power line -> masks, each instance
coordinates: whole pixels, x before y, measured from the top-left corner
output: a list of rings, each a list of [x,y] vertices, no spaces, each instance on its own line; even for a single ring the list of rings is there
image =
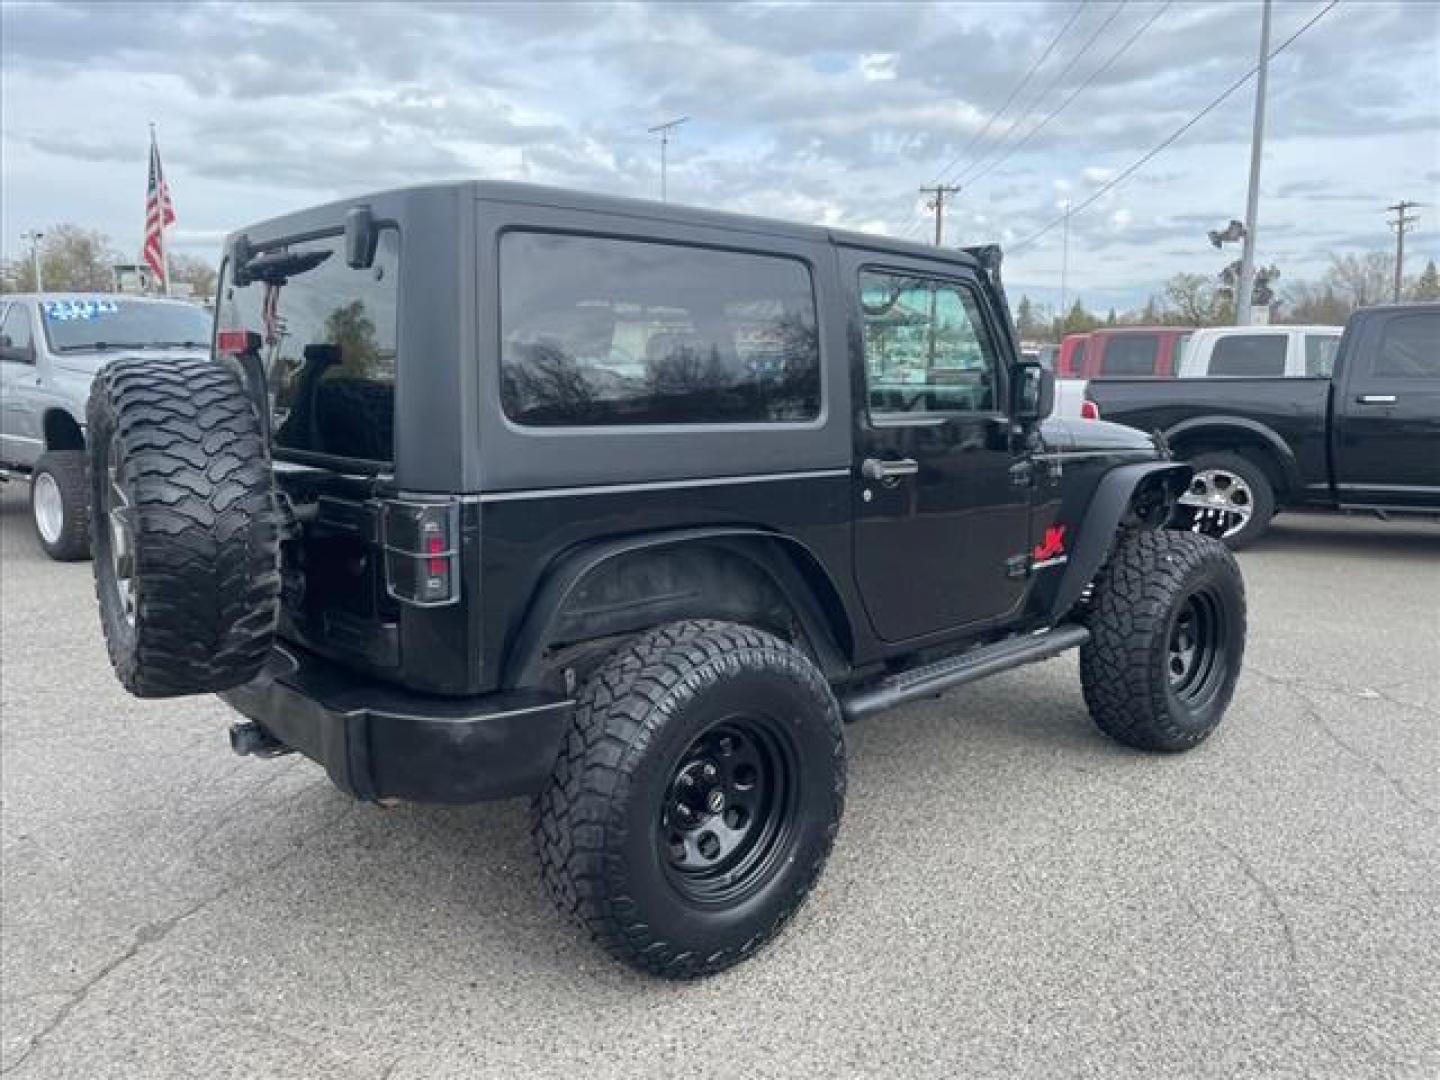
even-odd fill
[[[1098,68],[1054,109],[1005,152],[1003,156],[970,178],[968,186],[972,188],[982,179],[1001,166],[1054,119],[1097,79],[1112,67],[1123,55],[1173,4],[1173,0],[1167,1],[1145,22]]]
[[[1099,189],[1071,212],[1071,216],[1086,209],[1176,141],[1255,76],[1259,69],[1258,63],[1234,82],[1201,110],[1165,139]],[[1269,54],[1270,60],[1280,54],[1339,4],[1342,0],[1330,0],[1330,2]],[[1064,214],[1048,223],[1039,230],[1008,248],[1011,252],[1028,247],[1065,220]]]
[[[1011,91],[1000,108],[993,113],[984,125],[946,165],[939,170],[935,183],[941,184],[945,176],[985,135],[1029,82],[1085,8],[1087,0],[1079,0],[1071,15],[1051,40],[1039,57],[1030,67]],[[906,232],[912,232],[920,216],[917,208],[916,219],[912,221]]]
[[[1070,72],[1123,10],[1126,0],[1121,1],[1093,32],[1066,66],[1051,79],[1012,122],[1005,132],[986,154],[962,170],[960,175],[951,179],[963,183],[967,181],[967,175],[982,163],[991,151],[999,150],[1024,119]]]

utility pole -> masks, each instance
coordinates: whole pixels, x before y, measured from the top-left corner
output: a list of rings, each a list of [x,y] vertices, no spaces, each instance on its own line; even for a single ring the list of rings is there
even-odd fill
[[[956,194],[961,191],[960,185],[949,185],[941,183],[933,187],[923,187],[919,189],[921,194],[930,196],[926,205],[935,212],[935,236],[934,243],[937,247],[942,245],[943,235],[943,214],[946,196]]]
[[[1402,200],[1385,209],[1396,214],[1396,220],[1388,222],[1396,234],[1396,255],[1393,292],[1393,302],[1398,303],[1402,300],[1403,279],[1404,241],[1407,229],[1418,220],[1418,215],[1407,215],[1408,211],[1421,205],[1415,201]]]
[[[1059,316],[1063,327],[1068,310],[1066,306],[1068,289],[1068,246],[1069,228],[1072,200],[1066,199],[1064,205],[1061,278],[1060,291],[1060,305]]]
[[[35,291],[40,294],[44,291],[43,286],[42,265],[39,246],[44,234],[38,231],[29,231],[21,235],[22,241],[29,241],[31,248],[32,266],[35,279]]]
[[[691,119],[687,116],[670,120],[648,128],[648,133],[660,135],[661,168],[661,202],[667,201],[667,152],[670,139],[670,132]]]
[[[1255,265],[1255,255],[1260,177],[1263,149],[1269,54],[1270,50],[1271,0],[1263,0],[1260,44],[1247,204],[1240,273],[1234,301],[1236,326],[1249,325],[1251,320]]]

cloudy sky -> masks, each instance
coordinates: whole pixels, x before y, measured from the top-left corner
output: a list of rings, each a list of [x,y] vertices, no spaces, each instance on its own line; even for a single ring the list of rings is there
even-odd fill
[[[18,253],[23,230],[66,220],[104,229],[126,253],[139,248],[149,121],[155,121],[179,219],[171,245],[212,259],[229,228],[320,200],[419,181],[486,175],[653,198],[659,193],[658,147],[646,127],[677,115],[692,117],[671,147],[670,192],[674,201],[921,237],[931,228],[916,188],[943,179],[965,185],[948,223],[949,242],[1006,242],[1010,288],[1051,299],[1059,283],[1061,228],[1024,243],[1057,217],[1064,199],[1080,205],[1255,65],[1260,7],[1245,2],[1055,1],[1034,3],[650,5],[486,4],[11,4],[0,9],[4,251]],[[1440,204],[1440,2],[1344,0],[1273,62],[1261,211],[1261,259],[1280,263],[1284,280],[1319,273],[1329,253],[1390,248],[1384,207],[1402,197]],[[1231,96],[1168,149],[1072,219],[1069,286],[1096,306],[1137,303],[1175,271],[1214,272],[1222,263],[1203,233],[1243,214],[1254,84]],[[1276,0],[1272,44],[1279,44],[1325,6],[1325,0]],[[1425,209],[1409,246],[1417,258],[1440,257],[1440,206]]]

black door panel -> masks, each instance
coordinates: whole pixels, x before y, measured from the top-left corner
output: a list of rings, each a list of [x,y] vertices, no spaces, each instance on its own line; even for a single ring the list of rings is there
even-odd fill
[[[854,557],[857,582],[877,637],[892,643],[997,619],[1019,608],[1025,594],[1024,555],[1028,548],[1031,490],[1022,447],[1003,408],[1006,379],[1004,333],[976,281],[956,277],[954,268],[933,269],[917,261],[874,267],[852,252],[847,270],[851,282],[864,283],[855,305],[861,347],[856,449]]]
[[[1359,328],[1358,338],[1347,349],[1344,389],[1336,391],[1334,461],[1338,501],[1342,504],[1423,508],[1440,507],[1440,312],[1432,310],[1408,312],[1394,311],[1370,316]]]

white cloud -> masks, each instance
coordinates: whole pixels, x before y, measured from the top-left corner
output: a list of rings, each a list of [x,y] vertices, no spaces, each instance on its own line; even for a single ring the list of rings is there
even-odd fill
[[[1129,209],[1121,207],[1109,215],[1109,222],[1113,230],[1118,231],[1124,231],[1131,223],[1133,219],[1133,214]]]
[[[896,58],[894,54],[886,53],[871,53],[860,56],[860,68],[863,78],[868,82],[888,81],[893,80],[897,77],[895,66]]]
[[[1117,169],[1107,167],[1089,166],[1082,170],[1081,177],[1086,184],[1092,187],[1099,187],[1111,180],[1116,175]]]

